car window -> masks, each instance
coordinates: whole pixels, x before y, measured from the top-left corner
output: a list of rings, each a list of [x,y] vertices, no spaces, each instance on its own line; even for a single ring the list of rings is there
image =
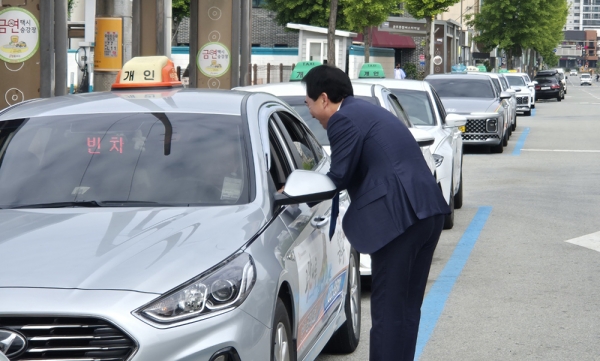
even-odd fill
[[[502,89],[505,90],[509,88],[510,88],[510,87],[505,77],[502,76],[499,78],[502,85]]]
[[[283,136],[275,124],[275,119],[271,118],[269,125],[269,135],[271,159],[271,165],[269,171],[272,180],[274,184],[274,188],[272,191],[278,190],[285,185],[287,178],[294,168],[290,165],[291,160],[291,156],[287,150],[283,145],[285,142]]]
[[[433,126],[437,123],[434,118],[431,104],[427,92],[423,91],[417,91],[401,89],[391,89],[398,99],[400,103],[409,116],[410,120],[413,125],[422,125]]]
[[[502,87],[499,80],[500,79],[492,78],[493,83],[495,88],[498,95],[502,92]]]
[[[558,82],[558,80],[554,77],[536,77],[533,79],[539,83],[537,84],[557,84]]]
[[[277,115],[286,131],[292,144],[293,144],[292,153],[297,152],[298,157],[295,158],[300,160],[296,162],[297,168],[307,170],[315,170],[323,156],[323,152],[320,146],[303,126],[300,122],[295,119],[291,114],[284,112],[277,112]]]
[[[496,97],[492,83],[487,79],[477,79],[455,78],[446,77],[448,78],[440,78],[426,79],[435,89],[440,97],[445,98],[443,97],[459,98],[463,97],[470,98],[486,98],[491,99]]]
[[[156,202],[162,205],[173,206],[242,204],[250,201],[250,185],[247,126],[241,116],[213,114],[160,113],[127,113],[117,114],[62,115],[14,121],[0,122],[1,155],[0,176],[0,208],[60,202],[88,201],[111,202]]]
[[[413,126],[412,122],[410,121],[410,117],[401,104],[398,99],[394,94],[388,94],[387,99],[389,102],[393,110],[392,113],[397,116],[402,123],[409,128]]]
[[[442,124],[446,124],[445,120],[446,116],[445,108],[437,93],[435,89],[431,88],[432,93],[435,101],[437,110],[441,120]]]
[[[326,129],[319,123],[319,121],[311,116],[307,106],[304,102],[305,98],[304,96],[280,96],[279,98],[283,100],[287,103],[298,113],[314,135],[317,141],[322,145],[328,146],[329,142]],[[364,100],[379,106],[378,98],[362,96],[355,96],[355,98]]]
[[[520,76],[507,76],[507,80],[510,85],[513,86],[526,86],[524,78]]]

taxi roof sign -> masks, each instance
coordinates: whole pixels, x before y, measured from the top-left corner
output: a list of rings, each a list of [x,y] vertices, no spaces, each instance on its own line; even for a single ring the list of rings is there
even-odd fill
[[[358,78],[360,79],[365,78],[385,78],[385,73],[383,68],[381,64],[379,63],[365,63],[361,68]]]
[[[182,87],[181,81],[179,81],[173,61],[165,56],[145,56],[143,57],[135,57],[128,61],[119,72],[115,81],[112,86],[112,90],[119,89],[145,88],[168,87]]]
[[[290,82],[295,81],[301,81],[306,74],[313,68],[317,66],[321,65],[321,63],[316,61],[303,61],[296,64],[290,76]]]

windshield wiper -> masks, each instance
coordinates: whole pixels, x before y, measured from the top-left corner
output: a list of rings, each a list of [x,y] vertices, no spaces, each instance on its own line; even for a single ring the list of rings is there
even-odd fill
[[[78,207],[102,207],[97,201],[73,201],[71,202],[56,202],[48,203],[28,204],[11,207],[8,207],[12,209],[27,208],[55,208]]]
[[[118,207],[127,205],[128,206],[159,206],[160,204],[156,202],[146,201],[131,201],[127,200],[123,201],[96,201],[92,200],[90,201],[83,201],[61,202],[30,204],[16,206],[8,208],[14,209],[25,208],[57,208],[80,207]]]

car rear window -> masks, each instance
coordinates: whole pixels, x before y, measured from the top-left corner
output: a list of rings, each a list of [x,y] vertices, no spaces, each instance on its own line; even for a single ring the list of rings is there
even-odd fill
[[[405,111],[408,113],[410,120],[413,125],[419,125],[434,126],[435,122],[431,105],[427,92],[423,91],[418,91],[399,89],[390,89],[397,97]]]
[[[554,77],[536,77],[533,79],[539,83],[537,84],[557,84],[558,82],[558,80]]]
[[[442,78],[426,79],[434,88],[440,97],[464,98],[489,98],[487,99],[495,98],[494,90],[490,81],[486,79],[476,79],[454,78],[447,77],[449,78]]]
[[[250,184],[249,170],[251,166],[246,146],[247,140],[245,121],[239,116],[207,114],[164,113],[129,113],[53,116],[0,122],[0,208],[60,202],[96,201],[101,202],[121,202],[125,205],[134,202],[172,206],[215,205],[243,204],[249,202]]]
[[[512,86],[524,86],[526,85],[524,79],[520,76],[506,76],[507,79],[509,84]]]

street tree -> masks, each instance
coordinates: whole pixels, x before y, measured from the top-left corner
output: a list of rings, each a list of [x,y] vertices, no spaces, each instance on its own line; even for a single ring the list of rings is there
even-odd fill
[[[399,13],[399,4],[400,0],[341,0],[343,7],[342,11],[348,24],[348,30],[363,34],[365,57],[365,64],[370,61],[371,32],[371,28],[380,25],[387,20],[388,16]]]
[[[405,8],[410,15],[417,19],[425,19],[427,31],[425,56],[426,60],[426,74],[430,74],[430,65],[432,60],[433,54],[431,54],[431,43],[433,39],[432,27],[434,20],[437,15],[448,11],[449,7],[461,1],[462,0],[404,0],[405,4]],[[487,0],[483,3],[489,2]]]
[[[508,68],[514,68],[513,61],[515,56],[519,56],[530,49],[536,51],[546,59],[554,62],[556,58],[553,54],[553,50],[563,38],[562,30],[566,22],[568,7],[566,0],[486,0],[483,5],[479,14],[468,17],[467,24],[475,29],[479,34],[473,39],[483,45],[486,51],[497,47],[503,50],[506,54]]]

